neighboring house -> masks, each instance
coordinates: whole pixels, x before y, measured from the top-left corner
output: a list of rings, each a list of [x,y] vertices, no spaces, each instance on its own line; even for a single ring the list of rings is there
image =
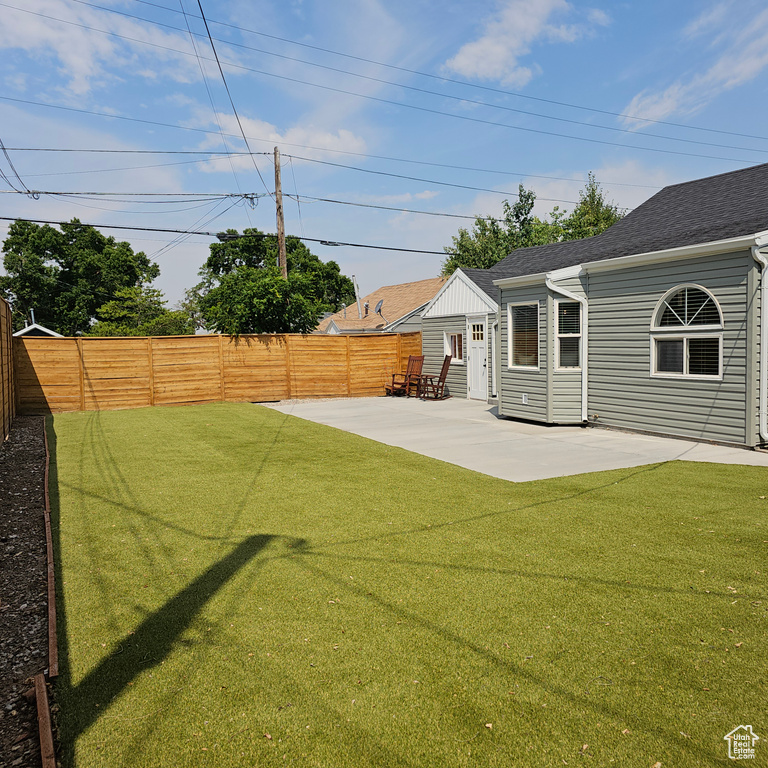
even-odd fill
[[[426,311],[423,338],[426,370],[434,369],[439,345],[435,339],[438,323],[444,323],[442,345],[447,352],[451,334],[464,322],[462,344],[466,350],[473,317],[481,317],[481,293],[493,298],[485,287],[490,279],[496,287],[498,335],[487,354],[496,369],[500,415],[551,423],[589,423],[750,446],[768,445],[768,334],[759,331],[768,327],[768,164],[664,188],[602,234],[587,239],[519,249],[489,270],[464,270],[464,276],[454,276]],[[466,375],[473,375],[470,358]],[[492,325],[490,310],[484,322]]]
[[[341,334],[375,332],[395,332],[402,333],[421,330],[421,312],[445,282],[445,278],[432,278],[425,280],[383,287],[359,300],[360,313],[355,303],[325,318],[318,325],[315,332],[329,334]]]
[[[35,337],[53,337],[62,338],[64,337],[60,334],[36,323],[32,323],[31,325],[28,325],[13,334],[14,337],[26,336]]]

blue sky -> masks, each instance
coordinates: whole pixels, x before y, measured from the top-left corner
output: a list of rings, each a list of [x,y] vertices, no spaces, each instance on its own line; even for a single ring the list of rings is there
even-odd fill
[[[539,213],[571,207],[591,170],[615,204],[631,210],[664,185],[768,162],[767,7],[751,1],[605,3],[558,0],[434,1],[201,0],[234,105],[252,153],[268,153],[280,146],[287,232],[312,238],[441,252],[461,226],[471,226],[473,215],[500,215],[502,199],[512,199],[520,182],[536,191]],[[4,0],[0,31],[0,136],[13,166],[0,154],[2,215],[140,227],[214,231],[251,226],[275,232],[274,169],[270,155],[173,154],[169,152],[244,152],[246,147],[205,32],[197,0]],[[435,255],[310,244],[314,252],[356,276],[363,294],[385,285],[436,276],[443,258]],[[180,299],[208,254],[209,237],[104,229],[154,258],[162,268],[158,284],[172,304]],[[316,198],[445,214],[440,216],[324,202]],[[258,195],[248,202],[231,194]],[[1,239],[9,222],[0,222]]]

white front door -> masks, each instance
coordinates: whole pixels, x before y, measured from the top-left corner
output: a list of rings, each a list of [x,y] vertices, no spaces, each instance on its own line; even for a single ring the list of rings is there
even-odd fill
[[[469,398],[474,399],[487,400],[488,396],[487,389],[487,357],[486,324],[485,319],[470,319],[468,321],[468,364]]]

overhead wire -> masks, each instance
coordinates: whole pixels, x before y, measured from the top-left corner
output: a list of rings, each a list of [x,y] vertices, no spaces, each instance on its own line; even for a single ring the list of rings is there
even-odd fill
[[[445,256],[445,251],[433,251],[429,250],[339,241],[327,238],[315,238],[302,236],[288,235],[289,239],[318,243],[322,245],[338,247],[352,247],[390,251]],[[188,235],[204,235],[210,237],[218,237],[219,233],[204,231],[193,231],[165,228],[104,224],[88,224],[81,222],[86,226],[92,226],[98,229],[113,229],[131,231],[142,231],[172,233]],[[66,222],[40,219],[21,216],[16,217],[0,216],[0,221],[25,221],[35,223],[54,225],[60,225],[68,223]],[[260,233],[256,235],[243,235],[238,237],[278,238],[276,233]]]
[[[8,151],[0,137],[0,147],[12,172],[22,187],[26,194],[31,194],[29,189],[17,171],[11,159]],[[13,189],[16,189],[15,185],[11,183],[10,179],[1,171],[2,177]]]
[[[439,81],[454,84],[507,96],[513,96],[518,98],[601,114],[628,120],[733,136],[737,137],[767,140],[768,137],[725,130],[633,115],[556,100],[484,85],[457,78],[448,77],[388,63],[311,44],[251,29],[244,26],[211,19],[211,23],[230,28],[242,32],[345,58]],[[147,0],[134,0],[142,4],[175,13],[175,9]],[[71,0],[74,2],[111,11],[115,10],[97,6],[84,0]]]
[[[487,102],[447,93],[443,93],[403,83],[396,82],[286,55],[229,40],[210,37],[211,41],[216,40],[227,45],[302,64],[369,81],[392,86],[423,94],[433,95],[437,97],[544,119],[628,134],[636,134],[633,129],[591,123],[574,119],[534,112],[504,105]],[[80,0],[75,1],[92,8],[130,18],[149,24],[177,31],[183,31],[181,28],[151,19]],[[748,148],[671,136],[649,133],[643,135],[665,140],[738,150],[748,150]],[[152,46],[159,45],[154,43],[120,35],[109,30],[104,30],[8,5],[8,7],[52,19],[64,23],[72,23],[103,34],[116,36]],[[185,52],[165,46],[158,46],[179,53]],[[181,7],[186,22],[188,13]],[[244,66],[227,61],[230,66]],[[365,99],[365,94],[353,94]],[[262,74],[272,74],[253,69]],[[313,86],[322,87],[312,83],[305,83]],[[189,30],[190,37],[194,34]],[[757,139],[768,137],[754,137]]]
[[[343,155],[449,169],[517,177],[562,181],[584,184],[585,178],[563,177],[497,169],[472,167],[383,155],[379,155],[299,144],[281,141],[280,145]],[[228,153],[212,150],[145,150],[78,148],[44,148],[14,147],[8,149],[15,151],[42,152],[123,154],[214,155],[225,155]],[[661,189],[658,185],[642,184],[604,180],[603,183],[613,186],[620,186],[649,189]],[[194,161],[182,161],[178,164],[204,162],[209,162],[208,158]],[[137,166],[136,168],[149,168],[176,164],[172,163],[155,166]],[[271,140],[250,137],[252,141],[266,142]],[[120,168],[116,169],[104,169],[104,173],[111,170],[130,170],[130,168]],[[234,151],[232,155],[245,155],[248,153]],[[259,154],[268,155],[272,153],[263,152]],[[224,159],[214,157],[210,160]]]
[[[753,163],[757,161],[688,152],[616,142],[505,123],[436,109],[361,93],[262,70],[232,62],[226,62],[228,66],[269,77],[368,100],[445,117],[535,134],[618,147],[631,150],[659,153],[743,163]],[[139,39],[38,13],[4,3],[0,3],[1,7],[7,7],[63,23],[86,28],[90,30],[188,56],[188,52]],[[656,134],[643,134],[649,137],[672,141],[678,141],[746,152],[755,152],[766,153],[768,149],[748,148],[704,142],[676,137],[660,136]],[[214,55],[221,74],[240,129],[247,147],[248,142],[233,102],[213,40],[206,22],[206,27]],[[588,127],[606,128],[608,130],[619,130],[631,134],[635,132],[608,126],[596,126],[585,122]],[[156,22],[138,17],[145,22],[155,24]],[[395,84],[405,88],[414,88],[406,85]],[[105,10],[114,10],[96,6],[92,6]],[[434,94],[445,98],[445,94]],[[183,31],[176,27],[171,27],[179,31]],[[751,137],[761,139],[765,137]]]
[[[197,0],[198,5],[210,44],[213,53],[227,94],[235,117],[247,150],[257,173],[269,195],[273,197],[266,183],[256,162],[243,127],[225,76],[223,70],[222,66],[211,35],[201,2],[201,0]]]
[[[301,201],[330,203],[365,208],[433,216],[474,220],[479,219],[494,220],[498,217],[421,210],[402,207],[342,200],[331,198],[286,193],[285,196],[295,201],[300,205]],[[140,195],[159,195],[164,193],[113,193],[55,192],[41,191],[36,194],[43,196],[55,196],[67,198],[71,197],[97,200],[105,198],[109,198],[112,202],[134,202],[148,204],[170,204],[177,201],[171,200],[135,200],[123,200],[111,198],[111,194]],[[206,203],[231,198],[238,202],[242,201],[246,202],[253,197],[257,198],[267,196],[263,193],[253,195],[245,193],[239,194],[229,193],[215,196],[204,193],[190,193],[190,195],[206,195],[196,199],[199,202]],[[11,190],[0,190],[0,194],[14,194]],[[536,198],[543,201],[552,201],[548,198]],[[171,195],[180,195],[184,193],[167,193]],[[99,210],[112,210],[104,207]],[[575,202],[558,200],[557,202]],[[22,191],[15,194],[24,194]],[[291,160],[290,156],[285,155]]]
[[[178,0],[183,14],[187,29],[205,88],[211,107],[213,118],[219,130],[224,147],[229,153],[229,147],[226,140],[221,124],[210,87],[206,76],[201,58],[198,51],[196,42],[183,4],[183,0]],[[231,154],[228,154],[229,162],[238,192],[242,191],[240,185],[235,169]],[[247,213],[250,220],[250,215]]]

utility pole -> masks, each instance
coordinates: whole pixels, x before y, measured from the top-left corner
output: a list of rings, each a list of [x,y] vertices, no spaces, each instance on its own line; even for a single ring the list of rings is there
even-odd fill
[[[281,271],[283,278],[287,280],[287,263],[284,220],[282,195],[280,165],[280,156],[279,149],[276,145],[274,149],[275,181],[275,194],[277,225],[278,245],[278,265]]]

